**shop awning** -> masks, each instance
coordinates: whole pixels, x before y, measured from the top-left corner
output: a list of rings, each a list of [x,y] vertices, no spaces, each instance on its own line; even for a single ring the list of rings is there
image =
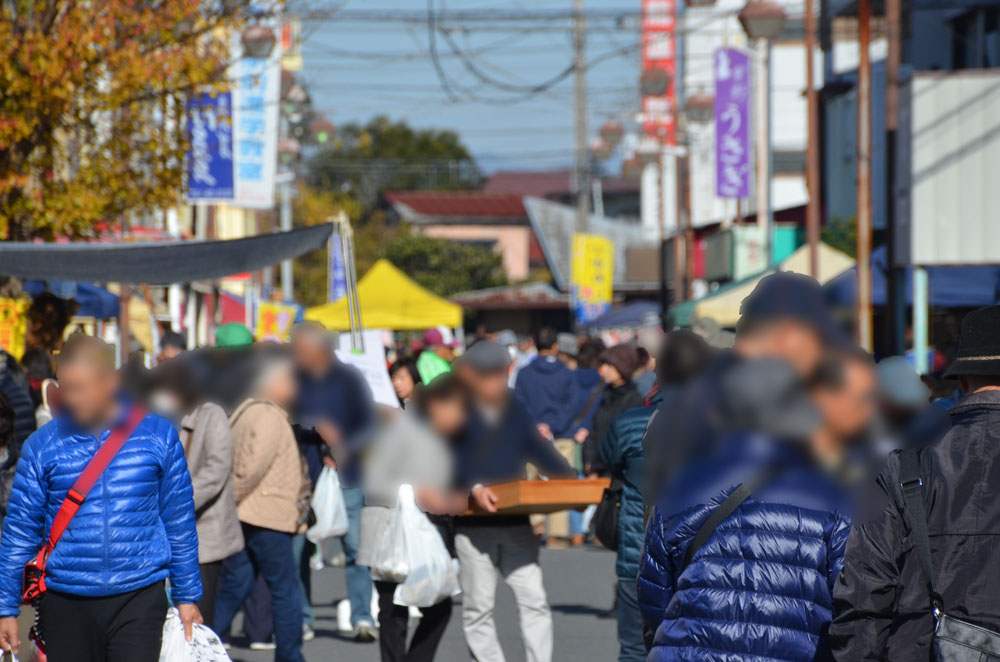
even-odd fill
[[[76,315],[84,317],[91,317],[103,320],[118,316],[120,309],[119,297],[105,289],[91,283],[82,282],[27,280],[24,283],[24,291],[34,298],[47,291],[62,299],[74,299],[78,304]]]
[[[1000,302],[1000,265],[965,265],[961,266],[927,266],[929,290],[929,305],[938,308],[975,308],[989,306]],[[857,303],[857,277],[856,268],[852,268],[823,286],[829,302],[836,305],[851,306]],[[887,258],[885,246],[880,246],[873,251],[871,258],[872,290],[872,305],[877,306],[887,305]],[[912,267],[906,267],[905,272],[904,296],[906,305],[912,305]]]
[[[161,285],[219,278],[236,273],[255,271],[324,247],[332,229],[332,223],[293,230],[230,240],[163,241],[127,243],[82,242],[56,243],[0,242],[0,275],[30,279]]]
[[[771,272],[767,271],[758,275],[725,287],[714,293],[693,302],[693,313],[689,322],[699,318],[713,318],[721,327],[734,327],[738,320],[741,303],[754,288],[759,280]],[[822,284],[831,280],[853,267],[856,261],[848,255],[820,242],[819,249],[819,272],[817,280]],[[777,271],[787,271],[809,274],[809,248],[805,244],[777,266]]]
[[[401,330],[420,330],[440,326],[456,327],[462,324],[462,308],[430,292],[412,280],[387,260],[381,259],[358,282],[358,298],[360,305],[362,325],[366,328]],[[308,320],[319,322],[329,329],[340,330],[350,329],[347,297],[337,301],[307,309],[304,316]]]

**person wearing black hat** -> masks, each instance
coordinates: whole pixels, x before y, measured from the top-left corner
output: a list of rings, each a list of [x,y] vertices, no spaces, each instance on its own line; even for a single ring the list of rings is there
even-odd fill
[[[904,661],[929,659],[937,621],[930,593],[942,613],[1000,634],[1000,455],[1000,305],[969,312],[962,323],[958,356],[947,374],[958,379],[965,396],[950,411],[952,427],[942,440],[929,447],[893,452],[878,480],[880,502],[871,518],[854,526],[847,545],[845,561],[834,590],[835,617],[829,632],[834,656],[839,662],[869,660]],[[929,548],[929,578],[920,559],[925,538]],[[925,522],[926,536],[920,535]]]

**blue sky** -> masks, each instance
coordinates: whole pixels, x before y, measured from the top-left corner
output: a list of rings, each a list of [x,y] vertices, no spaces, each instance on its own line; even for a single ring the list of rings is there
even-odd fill
[[[380,113],[418,126],[456,130],[487,172],[499,168],[534,169],[565,167],[571,164],[573,134],[572,75],[548,91],[511,105],[449,99],[439,80],[428,48],[427,0],[314,0],[308,3],[313,15],[303,23],[303,54],[306,66],[300,75],[308,83],[315,107],[324,111],[335,124],[366,120]],[[572,62],[571,33],[561,28],[567,21],[536,21],[499,25],[494,22],[448,22],[450,36],[463,52],[472,53],[472,65],[488,75],[519,85],[532,84],[554,77]],[[620,22],[607,18],[592,21],[587,48],[588,60],[623,50],[628,53],[609,55],[588,71],[590,134],[595,137],[600,124],[613,115],[625,120],[636,110],[639,63],[637,16],[640,0],[588,0],[587,11],[621,10],[627,19]],[[434,0],[438,12],[473,11],[567,11],[572,0],[491,1],[487,0]],[[439,60],[449,79],[483,97],[510,98],[511,94],[480,84],[460,57],[454,56],[443,38],[437,37]],[[358,20],[358,12],[386,14],[385,20]],[[415,19],[408,22],[399,20],[403,15]]]

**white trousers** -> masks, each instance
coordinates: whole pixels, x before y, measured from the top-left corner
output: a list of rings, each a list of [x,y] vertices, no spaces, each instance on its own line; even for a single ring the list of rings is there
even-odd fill
[[[471,653],[475,662],[504,662],[505,658],[499,641],[494,618],[498,573],[512,590],[519,609],[519,620],[527,662],[551,662],[553,647],[553,621],[543,583],[542,572],[538,562],[539,545],[528,523],[511,526],[462,527],[456,537],[456,550],[460,566],[464,633]]]

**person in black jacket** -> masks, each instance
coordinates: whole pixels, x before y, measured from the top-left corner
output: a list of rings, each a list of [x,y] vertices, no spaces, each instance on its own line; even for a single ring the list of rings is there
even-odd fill
[[[604,474],[606,469],[600,455],[600,445],[610,429],[613,421],[627,410],[643,406],[644,400],[632,380],[632,376],[640,366],[640,356],[637,348],[629,344],[620,344],[605,350],[601,357],[600,374],[606,385],[601,401],[595,413],[593,427],[584,445],[583,451],[585,472],[592,477]]]
[[[512,590],[519,609],[521,630],[527,659],[531,662],[548,662],[552,659],[553,625],[538,559],[539,547],[526,515],[514,516],[457,517],[455,543],[461,574],[464,632],[473,659],[483,662],[502,662],[504,658],[494,620],[494,612],[498,572]],[[497,496],[488,485],[525,478],[526,463],[533,463],[543,476],[568,477],[576,475],[550,442],[539,434],[535,421],[524,404],[507,386],[507,372],[511,359],[504,346],[488,341],[479,341],[458,360],[458,375],[471,390],[473,403],[465,430],[456,445],[456,469],[458,486],[468,488],[478,508],[489,513],[496,513]]]
[[[14,358],[9,354],[0,350],[0,391],[9,398],[15,413],[14,442],[11,447],[14,457],[19,456],[22,444],[36,428],[34,412],[35,408],[28,392],[22,382],[23,375],[20,366]]]
[[[952,428],[939,443],[916,450],[929,537],[934,589],[941,599],[943,612],[1000,633],[1000,500],[996,499],[1000,486],[1000,305],[967,314],[962,325],[958,358],[948,374],[958,378],[963,392],[968,394],[951,409]],[[935,620],[912,534],[904,519],[900,452],[893,453],[878,480],[881,503],[874,516],[853,528],[848,542],[844,567],[833,590],[835,617],[829,635],[837,662],[906,662],[929,659]]]

